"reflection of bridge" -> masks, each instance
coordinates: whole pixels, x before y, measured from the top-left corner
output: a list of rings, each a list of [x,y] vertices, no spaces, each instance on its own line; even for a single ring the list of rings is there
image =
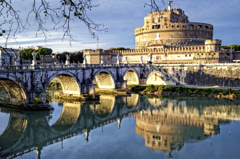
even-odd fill
[[[100,104],[88,103],[81,104],[79,103],[64,103],[62,112],[58,120],[54,124],[50,126],[48,123],[50,113],[42,113],[36,112],[35,114],[21,113],[10,113],[10,117],[8,126],[0,137],[0,156],[5,157],[13,157],[27,153],[31,151],[36,150],[39,155],[42,148],[50,144],[61,141],[67,138],[69,138],[78,134],[85,133],[87,142],[90,130],[91,130],[109,123],[117,121],[118,122],[118,126],[120,129],[121,119],[124,117],[130,115],[134,112],[144,109],[155,109],[151,105],[146,98],[140,98],[139,95],[134,95],[125,97],[106,96],[101,96],[100,100]],[[8,109],[4,108],[7,113]]]
[[[86,103],[82,104],[78,103],[64,103],[62,112],[59,118],[51,127],[48,122],[50,114],[36,112],[36,114],[20,113],[10,113],[10,117],[8,126],[0,137],[0,155],[3,157],[14,157],[35,150],[39,156],[42,148],[53,143],[62,141],[78,134],[85,133],[87,142],[91,130],[109,123],[117,121],[120,129],[121,119],[124,117],[130,115],[136,117],[136,132],[145,138],[145,145],[156,150],[171,152],[173,150],[180,150],[184,143],[185,142],[191,140],[202,140],[210,135],[219,133],[219,124],[233,120],[240,120],[240,107],[238,104],[231,101],[224,101],[217,103],[218,101],[214,100],[205,102],[204,100],[195,101],[182,101],[156,98],[148,99],[144,97],[136,95],[126,97],[101,96],[100,103]],[[2,111],[8,112],[8,108]]]
[[[53,78],[57,78],[60,82],[62,86],[64,94],[75,96],[79,96],[82,94],[90,94],[94,89],[93,81],[97,82],[99,88],[109,88],[113,89],[126,88],[126,84],[177,84],[169,75],[162,70],[158,72],[158,68],[151,66],[153,65],[139,64],[131,64],[109,65],[89,65],[61,65],[41,66],[37,68],[33,67],[20,67],[16,66],[6,67],[0,67],[0,83],[6,90],[10,97],[8,102],[17,103],[29,103],[33,102],[36,97],[40,98],[45,104],[46,98],[46,89],[48,85]]]

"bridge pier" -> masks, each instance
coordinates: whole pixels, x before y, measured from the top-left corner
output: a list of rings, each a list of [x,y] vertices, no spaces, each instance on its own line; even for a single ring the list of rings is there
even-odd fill
[[[115,82],[115,89],[126,89],[127,87],[127,81],[125,80],[118,80],[116,81]]]

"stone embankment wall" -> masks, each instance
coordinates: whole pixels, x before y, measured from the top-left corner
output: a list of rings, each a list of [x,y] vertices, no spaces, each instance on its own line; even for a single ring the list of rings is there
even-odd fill
[[[162,68],[168,73],[174,76],[179,80],[187,85],[206,86],[211,86],[230,87],[240,87],[240,64],[206,64],[202,65],[194,64],[187,64],[183,65],[179,64],[159,64],[161,65],[157,65],[157,66]]]

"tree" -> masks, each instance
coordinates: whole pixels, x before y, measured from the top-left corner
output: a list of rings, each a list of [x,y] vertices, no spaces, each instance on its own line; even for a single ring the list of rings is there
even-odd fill
[[[31,60],[33,59],[32,54],[34,52],[38,53],[37,54],[37,60],[41,59],[40,58],[40,55],[48,55],[52,54],[52,49],[47,48],[43,48],[36,50],[35,50],[31,48],[26,48],[28,49],[24,49],[19,52],[20,57],[24,59],[31,59]]]
[[[240,45],[232,44],[234,45],[229,45],[229,47],[231,47],[233,51],[240,51]]]
[[[32,54],[34,51],[34,49],[30,48],[26,49],[24,49],[19,52],[19,56],[24,59],[28,59],[32,60],[33,58],[32,59]]]
[[[92,4],[93,0],[31,0],[32,5],[26,4],[26,10],[21,11],[14,5],[17,1],[7,0],[0,0],[0,20],[1,18],[0,27],[0,36],[3,36],[6,40],[5,46],[10,38],[16,39],[16,34],[23,31],[32,25],[37,25],[36,36],[40,33],[44,35],[46,40],[47,36],[46,33],[52,30],[63,29],[63,36],[62,41],[66,36],[70,38],[70,43],[73,39],[73,36],[71,32],[71,23],[74,20],[84,23],[87,27],[91,36],[95,37],[97,31],[107,31],[102,24],[98,24],[96,23],[88,17],[88,12],[99,5]],[[156,0],[145,0],[151,2],[144,4],[152,9],[150,11],[159,11],[159,4],[156,3]],[[22,4],[27,3],[26,0],[22,0]],[[26,11],[29,7],[30,11]],[[160,1],[165,4],[163,0]],[[23,15],[20,13],[26,13]]]
[[[29,27],[33,23],[37,25],[36,36],[40,33],[44,35],[46,41],[46,33],[50,30],[56,30],[62,27],[63,31],[63,40],[65,36],[69,36],[71,41],[73,38],[71,32],[71,23],[74,19],[84,23],[88,28],[90,34],[94,37],[96,36],[95,32],[105,30],[101,24],[97,24],[89,18],[87,12],[98,6],[93,4],[92,5],[92,0],[43,0],[37,1],[39,0],[32,0],[32,5],[25,5],[31,10],[28,12],[17,9],[18,6],[14,6],[15,1],[9,0],[0,0],[0,18],[3,20],[0,24],[0,36],[6,37],[6,45],[9,38],[16,39],[16,34],[23,31]],[[26,12],[26,15],[23,16],[19,13]],[[22,0],[24,4],[28,2]],[[49,29],[48,27],[51,23],[51,28]]]
[[[119,47],[118,48],[114,48],[114,50],[128,50],[130,48]]]
[[[51,50],[53,49],[47,48],[41,48],[37,50],[34,51],[37,53],[37,59],[40,59],[40,55],[51,55],[53,51]]]

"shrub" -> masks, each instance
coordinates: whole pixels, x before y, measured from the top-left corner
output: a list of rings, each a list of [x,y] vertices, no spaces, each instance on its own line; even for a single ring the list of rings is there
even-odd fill
[[[36,105],[40,104],[42,101],[42,99],[40,98],[36,98],[33,100],[33,104]]]

